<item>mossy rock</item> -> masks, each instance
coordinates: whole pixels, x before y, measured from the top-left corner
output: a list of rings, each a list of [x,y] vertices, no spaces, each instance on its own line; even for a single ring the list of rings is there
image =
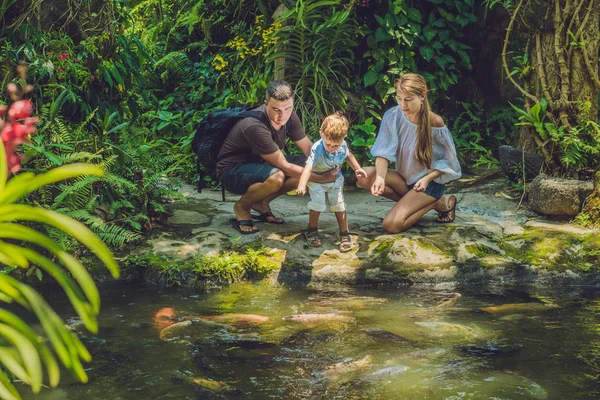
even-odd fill
[[[570,232],[558,231],[552,231],[534,227],[526,229],[523,235],[512,236],[499,243],[500,248],[505,251],[507,255],[519,261],[548,269],[555,269],[560,270],[571,269],[584,271],[599,270],[598,261],[600,257],[600,234],[594,232],[583,235]],[[520,246],[514,246],[516,242]]]

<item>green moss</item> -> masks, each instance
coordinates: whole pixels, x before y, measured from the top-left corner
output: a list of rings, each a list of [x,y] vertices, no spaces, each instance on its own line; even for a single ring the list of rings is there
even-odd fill
[[[165,278],[167,285],[180,285],[189,280],[208,280],[232,283],[243,278],[260,279],[279,267],[279,263],[270,258],[265,249],[254,250],[249,248],[243,253],[232,251],[214,255],[209,255],[183,260],[172,256],[149,254],[127,259],[123,266],[127,270],[145,268],[151,269]]]
[[[372,250],[373,258],[373,263],[380,263],[384,265],[390,262],[388,256],[392,249],[394,241],[392,240],[387,240],[380,243]]]
[[[424,249],[432,251],[434,253],[441,255],[448,255],[433,242],[433,240],[426,238],[417,238],[416,241],[419,246],[420,247]]]
[[[495,256],[499,254],[499,252],[492,248],[483,244],[479,243],[474,243],[476,244],[466,245],[465,248],[469,253],[474,255],[479,258],[490,256]]]
[[[403,267],[396,268],[393,272],[394,276],[394,281],[396,281],[402,283],[411,284],[413,283],[412,279],[410,279],[409,275],[416,270],[415,269],[414,267],[403,266]]]
[[[544,267],[548,269],[573,269],[587,271],[593,269],[598,270],[597,261],[600,256],[600,235],[593,233],[582,236],[574,233],[559,231],[550,231],[537,228],[528,228],[524,234],[508,237],[507,241],[523,240],[524,244],[521,248],[517,248],[504,241],[499,243],[500,248],[505,251],[507,255],[523,262]]]

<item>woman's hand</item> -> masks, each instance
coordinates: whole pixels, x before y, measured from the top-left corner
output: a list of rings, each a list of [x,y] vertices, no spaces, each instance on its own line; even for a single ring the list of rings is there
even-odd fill
[[[383,194],[385,187],[385,180],[382,176],[377,175],[373,184],[371,188],[371,193],[376,196]]]
[[[418,192],[424,192],[430,182],[430,179],[426,177],[424,177],[420,179],[414,184],[413,189]]]

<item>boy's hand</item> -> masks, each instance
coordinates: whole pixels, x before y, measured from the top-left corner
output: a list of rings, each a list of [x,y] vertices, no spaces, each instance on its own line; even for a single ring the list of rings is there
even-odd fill
[[[368,176],[367,175],[365,171],[360,167],[354,171],[357,178],[364,177]]]
[[[296,191],[298,195],[303,196],[306,192],[306,186],[298,186],[297,191]]]

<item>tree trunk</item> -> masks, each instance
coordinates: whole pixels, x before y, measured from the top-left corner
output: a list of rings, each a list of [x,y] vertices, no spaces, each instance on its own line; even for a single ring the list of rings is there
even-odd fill
[[[582,209],[582,214],[586,214],[591,224],[596,226],[600,226],[600,171],[595,173],[594,184],[594,190],[586,200]]]
[[[600,39],[599,21],[600,17],[600,0],[538,0],[526,1],[522,0],[517,3],[506,36],[507,43],[512,30],[528,32],[529,41],[526,51],[531,69],[520,74],[524,80],[522,86],[512,77],[508,77],[520,90],[527,101],[526,106],[527,111],[544,97],[548,102],[546,122],[553,122],[562,127],[567,135],[572,133],[572,129],[584,121],[598,122],[598,96],[600,92],[600,80],[598,76],[598,59]],[[542,137],[531,127],[520,139],[520,147],[527,148],[533,142],[541,150],[550,169],[555,173],[565,171],[561,169],[560,152],[552,143]],[[505,57],[505,72],[509,71],[508,62]],[[522,26],[518,27],[519,20],[523,22]],[[504,56],[507,52],[505,47]]]

